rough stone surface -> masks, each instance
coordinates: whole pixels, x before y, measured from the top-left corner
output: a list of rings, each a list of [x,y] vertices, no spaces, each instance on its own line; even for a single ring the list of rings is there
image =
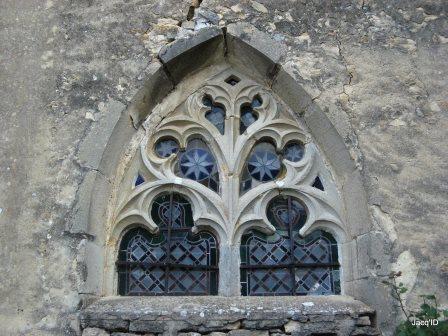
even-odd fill
[[[118,329],[132,332],[189,336],[208,335],[215,336],[230,335],[249,336],[301,332],[313,333],[325,332],[330,330],[342,336],[356,331],[358,327],[364,330],[366,325],[364,318],[374,314],[373,310],[360,302],[344,296],[333,296],[329,297],[286,297],[282,298],[270,297],[263,298],[253,297],[246,298],[212,297],[202,297],[196,298],[184,297],[180,300],[176,298],[119,298],[121,297],[103,299],[92,304],[81,312],[81,324],[83,328],[102,328],[110,333]],[[301,322],[297,321],[297,316],[305,317]],[[309,304],[304,307],[303,303]],[[129,323],[129,327],[124,326]]]
[[[95,328],[87,328],[83,330],[82,336],[108,336],[109,334],[109,333],[101,329]]]
[[[159,53],[159,57],[166,68],[171,78],[177,83],[181,81],[186,76],[199,67],[204,67],[212,64],[224,56],[224,40],[222,30],[215,26],[210,27],[206,27],[184,38],[181,38],[162,48]],[[202,49],[200,53],[193,54],[198,48]]]
[[[0,5],[0,70],[2,77],[0,88],[0,177],[0,322],[5,335],[80,335],[77,313],[95,291],[85,286],[87,266],[79,256],[96,238],[84,232],[82,220],[85,205],[80,200],[101,157],[88,151],[104,147],[103,127],[109,128],[144,85],[161,48],[174,40],[195,34],[194,29],[215,24],[222,28],[236,22],[250,23],[275,40],[287,46],[286,55],[278,61],[281,69],[272,73],[274,90],[280,81],[283,69],[299,83],[315,105],[323,110],[344,140],[366,192],[365,200],[354,194],[352,202],[367,202],[375,229],[392,242],[383,244],[384,256],[379,260],[378,250],[368,243],[359,258],[366,268],[363,278],[353,279],[347,292],[356,287],[369,288],[359,299],[376,307],[379,325],[388,336],[399,318],[392,312],[393,302],[385,306],[389,294],[382,284],[384,258],[390,259],[394,269],[402,271],[409,291],[405,301],[408,308],[420,305],[419,294],[435,293],[444,308],[448,305],[446,286],[448,280],[447,241],[448,224],[447,135],[448,124],[447,67],[448,52],[447,3],[439,0],[387,1],[266,1],[206,0],[193,2],[185,0],[73,1],[64,0],[30,1],[3,0]],[[121,324],[109,320],[101,328],[129,328],[129,322]],[[366,234],[367,223],[360,223],[354,237]],[[358,330],[356,335],[375,334],[370,326]],[[167,85],[161,92],[169,90],[173,80],[165,78]],[[191,7],[201,4],[196,16]],[[135,127],[141,119],[134,118]]]

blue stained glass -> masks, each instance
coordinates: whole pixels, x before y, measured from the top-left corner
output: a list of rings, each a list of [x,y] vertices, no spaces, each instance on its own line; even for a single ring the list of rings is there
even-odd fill
[[[186,177],[196,181],[200,181],[205,179],[210,178],[215,166],[215,162],[213,156],[209,152],[204,149],[196,148],[188,151],[183,154],[180,161],[180,169],[183,175]]]
[[[135,186],[137,186],[143,184],[145,181],[143,177],[142,177],[139,173],[135,182]]]
[[[288,160],[293,162],[297,162],[301,160],[303,158],[304,154],[304,147],[302,144],[296,143],[291,143],[293,144],[288,144],[285,148],[285,153],[284,157]]]
[[[252,124],[258,119],[258,115],[253,111],[253,108],[258,107],[262,105],[262,101],[260,97],[258,95],[253,98],[253,99],[250,105],[245,104],[241,106],[240,113],[240,134],[244,133],[248,127]]]
[[[207,120],[209,120],[218,130],[221,134],[224,134],[224,127],[225,113],[223,108],[214,106],[211,110],[207,112],[205,116]]]
[[[258,107],[262,105],[262,101],[260,97],[259,96],[255,96],[253,99],[251,106],[254,107]]]
[[[248,161],[248,170],[251,176],[255,179],[259,181],[264,182],[272,180],[276,178],[279,174],[281,165],[279,159],[277,155],[268,151],[265,150],[261,151],[257,151],[251,155]]]
[[[257,119],[256,115],[252,112],[252,108],[247,106],[241,109],[241,120],[246,129],[257,120]]]
[[[159,140],[156,144],[155,148],[158,155],[159,156],[164,158],[168,157],[172,154],[177,152],[179,148],[177,142],[171,139],[166,139],[164,140]]]
[[[222,107],[218,105],[213,103],[211,99],[207,97],[206,96],[203,100],[203,104],[206,106],[211,108],[210,110],[206,112],[205,117],[208,120],[216,127],[221,134],[224,134],[225,126],[225,109]]]

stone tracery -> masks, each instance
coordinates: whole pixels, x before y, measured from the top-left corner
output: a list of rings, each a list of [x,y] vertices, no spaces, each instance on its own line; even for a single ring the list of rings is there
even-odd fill
[[[276,229],[267,218],[266,209],[269,202],[280,193],[298,198],[304,203],[308,218],[300,230],[302,237],[327,223],[342,229],[339,199],[335,188],[330,182],[327,190],[312,187],[318,173],[327,170],[316,147],[306,133],[283,107],[279,105],[271,93],[238,73],[239,82],[228,85],[225,81],[229,73],[225,72],[208,82],[200,89],[188,97],[186,101],[166,116],[140,144],[141,170],[150,178],[139,184],[119,206],[116,217],[116,224],[137,224],[145,226],[151,233],[160,230],[147,211],[159,193],[175,190],[186,197],[192,206],[196,232],[206,227],[217,233],[220,244],[238,244],[244,232],[253,228],[272,234]]]

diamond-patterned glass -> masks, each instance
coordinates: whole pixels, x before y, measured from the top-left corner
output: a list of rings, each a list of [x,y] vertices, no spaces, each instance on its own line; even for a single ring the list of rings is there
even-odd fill
[[[289,196],[276,198],[268,204],[267,215],[270,221],[278,229],[273,235],[267,236],[254,230],[247,232],[243,237],[241,247],[241,283],[243,295],[323,295],[340,293],[339,269],[337,244],[333,237],[328,233],[318,230],[303,238],[299,236],[299,231],[306,221],[306,213],[305,208],[300,201]]]
[[[193,225],[191,207],[187,200],[178,194],[165,194],[157,198],[153,203],[151,214],[153,219],[159,227],[159,234],[151,234],[141,228],[131,229],[123,238],[121,243],[118,262],[119,282],[119,291],[121,295],[184,295],[188,294],[203,295],[217,294],[218,280],[218,252],[216,238],[208,232],[192,233],[191,229]]]

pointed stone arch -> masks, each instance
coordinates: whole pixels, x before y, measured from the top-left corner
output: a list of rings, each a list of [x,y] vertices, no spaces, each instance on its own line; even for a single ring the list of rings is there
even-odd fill
[[[220,72],[228,65],[269,89],[295,113],[295,118],[305,124],[322,154],[340,193],[345,230],[324,220],[320,221],[318,227],[327,228],[339,241],[343,273],[342,278],[343,294],[359,297],[367,289],[355,281],[361,277],[363,266],[358,254],[359,247],[358,238],[369,234],[372,226],[361,176],[341,136],[323,111],[315,104],[310,96],[281,65],[286,53],[286,46],[276,42],[249,24],[231,24],[223,29],[207,27],[186,38],[179,39],[161,49],[159,59],[151,63],[147,70],[147,76],[142,87],[127,108],[120,112],[116,122],[103,136],[105,147],[92,147],[90,155],[101,158],[87,175],[78,195],[78,209],[73,218],[69,231],[87,235],[84,251],[78,258],[80,262],[85,264],[86,276],[80,292],[100,296],[115,295],[113,272],[114,258],[107,257],[119,244],[120,234],[107,224],[112,221],[113,211],[120,196],[120,180],[128,166],[137,142],[144,137],[144,130],[160,122],[163,116],[159,113],[161,106],[165,109],[173,108],[199,87],[199,83],[209,78],[211,74]],[[228,253],[229,259],[222,258],[224,263],[234,259],[237,252],[230,246],[222,246],[222,253]],[[237,295],[238,290],[233,287],[221,290],[222,295]],[[376,243],[368,240],[368,244]],[[191,83],[198,83],[196,87]]]

